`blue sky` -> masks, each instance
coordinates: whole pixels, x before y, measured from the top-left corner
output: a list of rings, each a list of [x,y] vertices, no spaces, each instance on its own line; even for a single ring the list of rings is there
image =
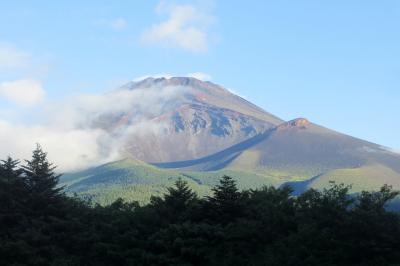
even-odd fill
[[[60,101],[78,93],[101,92],[109,90],[137,77],[162,73],[173,75],[184,75],[197,72],[210,76],[212,81],[231,89],[270,112],[286,120],[298,117],[306,117],[314,122],[342,132],[400,150],[400,2],[395,0],[370,1],[366,0],[305,1],[211,1],[71,1],[0,1],[0,93],[0,120],[29,120],[40,102]],[[25,91],[28,86],[32,91]]]

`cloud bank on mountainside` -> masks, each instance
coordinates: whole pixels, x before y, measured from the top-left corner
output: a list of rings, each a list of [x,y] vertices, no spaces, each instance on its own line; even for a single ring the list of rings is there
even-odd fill
[[[9,155],[16,158],[29,158],[31,150],[36,143],[40,143],[49,154],[49,158],[58,165],[60,171],[71,171],[81,169],[101,163],[119,159],[121,155],[121,143],[124,143],[124,139],[133,134],[141,134],[156,133],[163,128],[162,123],[151,121],[154,117],[164,112],[166,108],[177,103],[187,88],[176,85],[175,87],[158,87],[138,88],[133,90],[121,89],[99,95],[95,94],[77,95],[64,103],[46,103],[41,106],[41,122],[33,125],[27,122],[13,123],[4,119],[0,119],[0,158],[4,158]],[[130,112],[134,112],[133,122],[111,130],[102,122]]]

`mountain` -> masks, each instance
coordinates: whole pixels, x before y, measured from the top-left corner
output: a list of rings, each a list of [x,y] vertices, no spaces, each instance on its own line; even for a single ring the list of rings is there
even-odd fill
[[[146,120],[147,124],[151,123],[153,129],[146,132],[136,130],[124,137],[124,143],[120,144],[123,153],[127,156],[131,155],[142,161],[156,163],[199,158],[219,151],[259,134],[283,122],[282,120],[266,112],[242,98],[215,84],[198,80],[194,78],[181,77],[169,78],[148,78],[139,82],[131,82],[118,89],[120,90],[147,95],[151,93],[168,95],[167,99],[162,98],[157,102],[143,108],[138,108],[136,103],[122,112],[106,114],[98,118],[93,126],[108,130],[112,133],[124,132],[138,121]],[[150,113],[147,109],[152,109]]]
[[[207,194],[220,176],[228,174],[234,177],[242,188],[254,188],[264,185],[283,185],[288,184],[294,187],[298,193],[312,187],[319,189],[328,186],[331,181],[353,185],[353,192],[377,189],[384,184],[393,185],[396,189],[400,189],[400,156],[379,145],[343,134],[315,124],[304,118],[284,121],[215,84],[191,78],[177,78],[149,78],[139,82],[132,82],[120,87],[118,91],[138,92],[152,90],[161,95],[165,91],[178,89],[179,93],[158,104],[158,111],[145,114],[134,106],[122,113],[107,114],[100,117],[93,125],[116,133],[135,124],[138,116],[144,117],[159,129],[144,133],[134,132],[125,135],[120,144],[122,157],[127,159],[64,176],[63,181],[71,191],[94,196],[102,202],[109,202],[117,195],[146,202],[151,194],[160,194],[179,177],[187,180],[196,191],[203,195]]]
[[[309,188],[321,188],[329,186],[330,181],[352,185],[352,191],[370,190],[377,189],[384,184],[389,184],[400,190],[400,155],[389,151],[382,146],[339,133],[312,123],[302,117],[282,124],[263,133],[215,154],[194,160],[154,164],[159,168],[176,169],[191,171],[216,171],[224,169],[249,172],[277,177],[284,184],[288,184],[294,187],[299,193]]]
[[[231,147],[215,154],[194,160],[164,163],[158,163],[154,165],[163,168],[183,168],[204,171],[225,168],[259,171],[267,171],[284,172],[306,177],[323,173],[336,169],[351,168],[358,168],[369,165],[384,165],[396,172],[400,172],[400,155],[391,152],[379,145],[348,136],[314,124],[303,118],[299,118],[282,124]]]

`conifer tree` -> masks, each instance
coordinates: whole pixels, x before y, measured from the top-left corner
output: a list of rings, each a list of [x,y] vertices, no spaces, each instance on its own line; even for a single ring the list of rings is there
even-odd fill
[[[164,198],[167,204],[169,204],[179,209],[183,208],[192,202],[197,197],[195,192],[192,191],[189,187],[187,182],[182,180],[180,177],[175,183],[175,187],[170,187],[167,189],[168,191]]]
[[[243,210],[242,207],[245,202],[241,200],[247,193],[241,193],[238,189],[235,180],[228,176],[223,176],[220,181],[220,184],[217,185],[212,189],[213,195],[212,197],[208,197],[208,203],[205,205],[212,205],[210,206],[206,206],[213,214],[214,218],[222,222],[229,222],[236,217],[241,215]]]
[[[214,194],[214,196],[210,198],[211,201],[220,206],[229,205],[239,200],[241,194],[237,188],[235,180],[228,176],[223,176],[220,181],[220,184],[215,186],[212,190]]]
[[[40,197],[50,199],[55,198],[62,195],[63,187],[57,187],[60,175],[56,175],[54,171],[57,167],[48,161],[46,152],[44,152],[39,144],[37,144],[36,149],[33,151],[31,160],[26,160],[26,166],[23,166],[23,170],[26,178],[28,187],[32,196]]]
[[[19,160],[13,160],[10,156],[5,160],[1,160],[0,165],[0,201],[3,202],[4,209],[8,213],[17,206],[17,203],[22,201],[25,195],[23,195],[25,191],[24,191],[26,187],[24,181],[22,177],[22,170],[18,166],[20,162]]]
[[[198,199],[197,194],[191,190],[186,181],[179,178],[175,183],[175,187],[170,187],[166,190],[168,191],[163,198],[157,197],[152,197],[151,202],[159,214],[161,219],[165,222],[169,222],[176,221],[182,219],[186,216],[188,210],[193,207],[195,203]]]
[[[8,156],[6,160],[1,160],[0,167],[0,177],[3,182],[7,182],[10,183],[22,181],[21,174],[22,174],[22,170],[17,168],[20,162],[19,160],[15,160]]]

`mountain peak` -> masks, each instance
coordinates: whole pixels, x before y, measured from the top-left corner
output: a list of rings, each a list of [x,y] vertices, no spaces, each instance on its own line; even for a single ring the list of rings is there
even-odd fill
[[[216,84],[209,81],[205,81],[192,77],[148,77],[141,80],[132,81],[122,86],[121,89],[125,89],[132,90],[140,88],[158,87],[179,86],[191,88],[197,90],[203,91],[207,93],[212,92],[217,92],[225,94],[230,94],[230,92],[224,88]]]
[[[304,118],[298,118],[291,120],[282,124],[277,127],[278,130],[281,130],[291,128],[298,128],[303,129],[307,126],[311,124],[311,123],[308,119]]]
[[[160,83],[164,84],[173,85],[187,86],[199,84],[214,84],[208,81],[204,81],[193,77],[181,76],[177,76],[175,77],[148,77],[141,80],[134,81],[134,83],[138,85],[151,84],[156,84]]]
[[[308,119],[304,118],[298,118],[291,120],[286,123],[288,123],[292,126],[305,126],[311,124],[311,123]]]

